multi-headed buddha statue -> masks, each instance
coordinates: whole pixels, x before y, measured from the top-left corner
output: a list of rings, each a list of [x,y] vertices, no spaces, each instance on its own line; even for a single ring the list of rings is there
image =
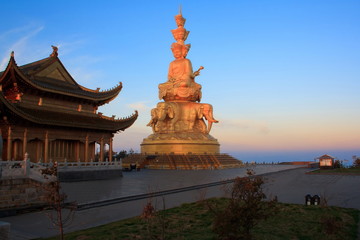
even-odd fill
[[[171,50],[175,59],[169,65],[167,81],[158,85],[159,91],[159,99],[164,101],[159,102],[156,107],[151,110],[151,119],[147,126],[152,127],[153,134],[144,139],[142,145],[142,153],[186,153],[190,152],[195,153],[219,153],[219,143],[209,134],[213,123],[219,122],[213,118],[213,109],[211,104],[204,103],[200,103],[202,94],[201,89],[201,85],[195,82],[195,78],[199,75],[203,67],[194,72],[191,61],[186,58],[191,46],[190,44],[184,44],[190,32],[184,28],[185,20],[180,13],[174,17],[178,28],[171,31],[176,42],[172,43]]]
[[[200,71],[204,67],[200,67],[198,71],[194,72],[193,71],[192,65],[190,60],[186,58],[191,46],[190,44],[186,44],[184,43],[189,33],[184,27],[185,21],[181,14],[175,16],[175,18],[178,28],[172,31],[174,38],[177,42],[173,43],[171,47],[172,52],[175,59],[170,63],[168,73],[168,79],[166,83],[159,84],[159,99],[163,99],[166,101],[186,101],[199,102],[201,99],[201,85],[195,82],[195,77],[199,75]]]

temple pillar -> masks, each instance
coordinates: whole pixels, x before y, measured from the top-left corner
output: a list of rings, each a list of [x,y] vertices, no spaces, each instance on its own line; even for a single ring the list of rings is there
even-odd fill
[[[87,162],[89,161],[88,157],[89,159],[89,136],[87,135],[85,139],[84,154],[84,159],[85,157],[84,161]]]
[[[53,142],[51,141],[49,141],[49,161],[52,162],[51,160],[53,160]]]
[[[61,157],[62,156],[61,151],[61,143],[59,140],[57,143],[57,157]]]
[[[64,158],[67,158],[67,151],[65,149],[65,142],[63,141],[61,141],[61,149],[62,149],[60,153],[60,155],[63,154]],[[66,160],[69,161],[69,159]]]
[[[104,161],[104,141],[103,137],[101,137],[100,144],[100,157],[99,161],[102,162]]]
[[[13,158],[16,162],[17,158],[17,155],[19,147],[18,146],[18,142],[15,141],[13,144],[12,149],[13,147],[12,152],[13,150],[12,156],[12,160]]]
[[[78,141],[76,142],[75,143],[75,154],[74,152],[75,157],[75,161],[79,161],[80,155],[80,142]]]
[[[48,141],[49,141],[48,138],[48,132],[47,130],[45,134],[44,145],[44,163],[47,163],[48,161],[48,146],[49,148],[48,144],[49,146]]]
[[[27,152],[27,129],[25,128],[23,136],[23,150],[22,152],[24,156],[22,157],[24,157]]]
[[[36,152],[36,156],[37,156],[35,160],[35,162],[41,162],[42,159],[43,161],[42,156],[43,151],[41,141],[40,139],[36,144],[37,147],[35,148],[37,149]]]
[[[69,153],[68,148],[69,143],[68,142],[64,140],[63,142],[62,140],[63,151],[64,155],[67,159],[68,162],[71,161],[70,156],[68,153]]]
[[[10,125],[8,128],[7,143],[7,160],[9,161],[11,160],[12,146],[11,130],[11,129]]]
[[[113,148],[113,139],[114,138],[110,137],[109,142],[109,162],[112,162]]]

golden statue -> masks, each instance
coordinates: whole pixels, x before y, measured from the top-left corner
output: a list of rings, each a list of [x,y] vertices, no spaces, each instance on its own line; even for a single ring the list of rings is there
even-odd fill
[[[166,101],[178,100],[189,101],[201,101],[201,85],[194,81],[195,77],[198,75],[200,70],[194,73],[192,67],[191,61],[185,57],[190,49],[190,45],[188,44],[173,43],[171,47],[175,60],[171,62],[169,66],[168,77],[168,81],[162,84],[159,84],[159,99],[163,99]],[[203,67],[199,68],[203,70]]]
[[[168,73],[168,78],[166,82],[159,84],[159,99],[164,101],[157,104],[156,108],[151,110],[151,119],[147,125],[152,127],[153,134],[146,138],[141,145],[141,151],[146,154],[169,153],[183,154],[189,152],[201,154],[208,153],[219,153],[219,144],[216,139],[209,135],[213,123],[219,122],[213,116],[213,109],[212,105],[205,103],[200,103],[202,94],[201,89],[201,85],[195,82],[196,77],[204,67],[201,66],[197,71],[193,72],[192,64],[190,60],[186,58],[191,46],[185,43],[189,33],[184,27],[186,19],[182,17],[181,11],[175,18],[178,28],[171,31],[176,42],[172,43],[171,48],[175,60],[170,63]]]

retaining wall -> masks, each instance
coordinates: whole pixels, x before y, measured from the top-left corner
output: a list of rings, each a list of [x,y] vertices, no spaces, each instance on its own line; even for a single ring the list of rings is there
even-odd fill
[[[45,204],[44,196],[43,195],[43,191],[41,187],[43,183],[41,183],[29,178],[19,178],[17,179],[0,179],[0,217],[6,215],[13,215],[9,212],[15,212],[20,209],[42,206]]]
[[[74,170],[68,171],[63,171],[65,172],[59,171],[58,174],[59,180],[62,182],[68,182],[96,180],[111,179],[115,178],[122,177],[122,170],[120,169],[102,169],[100,170],[85,170],[87,171],[82,170],[78,170],[78,171]]]

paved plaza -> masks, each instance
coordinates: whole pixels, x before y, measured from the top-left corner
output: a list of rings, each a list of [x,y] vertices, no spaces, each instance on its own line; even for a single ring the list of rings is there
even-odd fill
[[[80,204],[134,196],[142,194],[181,188],[231,179],[237,176],[245,176],[246,168],[239,169],[213,170],[184,171],[158,170],[143,170],[139,172],[124,172],[124,177],[120,179],[71,183],[64,183],[63,188],[68,195],[70,200],[75,200]],[[310,169],[297,166],[285,165],[259,165],[252,167],[257,174],[263,174],[266,180],[264,187],[265,192],[271,196],[277,196],[280,202],[304,204],[304,198],[306,194],[317,194],[327,199],[330,205],[360,209],[360,176],[322,175],[306,174]],[[140,215],[142,209],[149,199],[141,198],[132,201],[128,201],[77,211],[71,225],[66,228],[66,233]],[[56,235],[57,231],[53,229],[47,216],[42,212],[34,212],[0,219],[2,221],[11,223],[11,233],[14,239],[29,239]],[[162,208],[162,201],[165,201],[167,209],[184,203],[191,202],[206,198],[224,196],[224,188],[218,185],[201,189],[183,191],[152,198],[153,203],[157,204],[158,208]]]
[[[263,187],[267,195],[277,196],[280,202],[288,203],[305,204],[305,194],[315,195],[315,194],[320,196],[322,200],[326,200],[330,206],[338,206],[348,208],[355,208],[360,210],[360,175],[335,175],[305,174],[310,170],[305,168],[295,170],[283,172],[279,172],[275,174],[269,174],[265,175],[266,179],[266,183]]]

